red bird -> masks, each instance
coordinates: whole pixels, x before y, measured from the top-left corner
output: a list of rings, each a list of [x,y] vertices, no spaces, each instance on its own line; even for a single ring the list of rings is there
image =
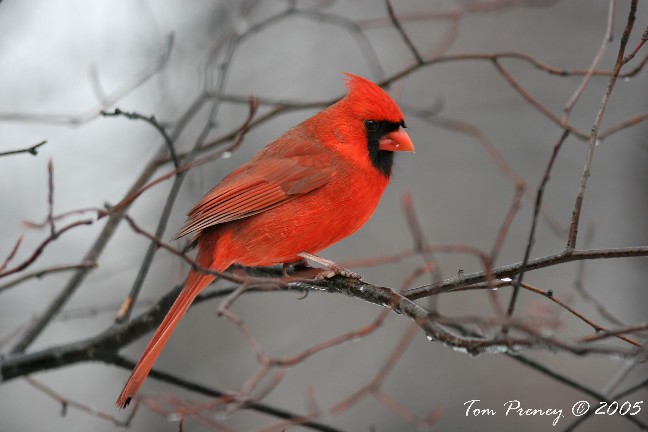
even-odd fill
[[[266,266],[300,261],[350,235],[360,228],[372,215],[389,181],[395,151],[414,152],[414,146],[406,132],[403,114],[394,101],[377,85],[361,77],[347,74],[348,94],[341,100],[291,129],[263,149],[251,160],[227,176],[189,212],[187,222],[175,238],[194,233],[198,243],[197,264],[221,272],[234,263],[245,266]],[[125,408],[143,383],[172,332],[197,295],[216,278],[212,275],[191,270],[183,289],[149,343],[116,402],[119,407]]]

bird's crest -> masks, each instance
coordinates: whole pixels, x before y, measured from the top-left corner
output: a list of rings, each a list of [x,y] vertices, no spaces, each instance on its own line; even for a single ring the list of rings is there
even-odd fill
[[[400,123],[404,118],[403,114],[400,109],[390,96],[380,87],[374,83],[364,78],[348,73],[344,73],[347,77],[346,84],[348,91],[347,100],[353,113],[358,116],[363,118],[375,120],[386,120],[391,122]]]

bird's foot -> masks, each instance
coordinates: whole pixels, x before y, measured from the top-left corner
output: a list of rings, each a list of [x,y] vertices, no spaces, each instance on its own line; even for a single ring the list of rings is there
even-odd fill
[[[289,263],[284,263],[282,267],[282,272],[284,277],[288,277],[292,273],[302,270],[312,268],[308,264],[306,259],[303,258],[297,261]]]
[[[337,275],[362,280],[362,275],[351,271],[340,266],[334,262],[318,256],[304,252],[297,254],[305,260],[311,260],[327,268],[322,270],[315,276],[315,280],[329,279]]]

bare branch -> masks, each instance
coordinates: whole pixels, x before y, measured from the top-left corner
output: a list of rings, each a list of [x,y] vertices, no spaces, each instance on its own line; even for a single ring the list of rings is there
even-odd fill
[[[129,194],[117,204],[113,207],[113,211],[121,210],[127,208],[136,199],[149,189],[173,177],[186,172],[192,169],[212,161],[219,159],[224,155],[234,151],[242,144],[243,139],[254,123],[253,120],[258,108],[257,98],[253,97],[248,98],[249,111],[248,116],[240,127],[233,133],[227,135],[227,139],[219,140],[217,144],[221,144],[230,140],[236,138],[230,145],[211,154],[199,159],[186,162],[182,165],[174,170],[155,179],[134,192]],[[180,159],[186,159],[189,154],[181,154]]]
[[[442,278],[439,266],[429,247],[428,241],[419,222],[414,208],[413,199],[410,193],[402,194],[401,201],[401,205],[405,214],[408,225],[409,228],[414,241],[414,250],[422,256],[426,264],[426,268],[433,276],[433,282],[440,282]]]
[[[392,23],[415,58],[418,65],[424,64],[424,60],[416,48],[408,35],[403,28],[399,20],[394,11],[390,0],[385,0],[385,2],[389,17]]]
[[[604,304],[586,290],[584,284],[585,268],[587,264],[587,261],[579,261],[577,267],[577,274],[574,283],[574,287],[578,294],[586,301],[591,302],[601,316],[616,326],[626,326],[626,324],[612,314]],[[585,248],[589,247],[592,241],[594,234],[595,223],[591,221],[586,232],[584,243]]]
[[[607,402],[609,405],[612,401],[617,400],[625,395],[621,393],[609,398],[603,394],[595,391],[583,385],[564,375],[560,374],[537,362],[527,357],[520,355],[516,356],[508,354],[508,358],[515,360],[549,377],[570,387],[589,395],[593,399],[598,402]],[[573,430],[574,427],[595,412],[595,410],[590,410],[564,430]],[[645,423],[631,416],[622,416],[622,418],[633,423],[643,429],[648,427]]]
[[[612,337],[617,337],[627,341],[629,340],[622,335],[632,333],[636,333],[641,331],[648,330],[648,323],[644,323],[636,325],[613,330],[599,329],[600,332],[604,332],[592,336],[581,338],[581,342],[591,342],[601,340]],[[635,341],[636,342],[630,342],[639,347],[644,345]]]
[[[545,189],[550,177],[553,166],[558,154],[564,143],[569,135],[569,130],[565,129],[559,140],[554,146],[553,150],[540,185],[537,194],[530,231],[524,256],[519,273],[516,277],[513,287],[513,291],[507,311],[507,317],[512,317],[516,303],[520,287],[522,283],[525,271],[531,255],[531,251],[535,243],[535,234],[537,225],[538,217],[542,204]]]
[[[230,399],[234,396],[224,391],[211,388],[201,383],[192,382],[158,370],[159,369],[153,368],[150,373],[151,377],[197,393],[212,397]],[[301,417],[296,414],[262,403],[251,402],[244,405],[245,408],[249,409],[278,418],[286,419],[290,421],[293,421]],[[326,432],[341,432],[341,430],[319,423],[309,421],[301,424],[311,429]],[[116,356],[111,361],[112,364],[119,366],[127,370],[133,370],[135,363],[121,356]]]
[[[50,236],[55,238],[57,233],[53,216],[54,210],[54,191],[53,168],[53,164],[51,159],[49,159],[47,167],[48,171],[48,201],[47,199],[48,207],[47,217],[46,221],[50,229]]]
[[[643,257],[648,256],[648,246],[604,249],[596,249],[565,251],[550,255],[534,259],[528,261],[526,267],[526,271],[530,271],[553,266],[560,264],[576,261],[600,259],[608,259],[630,257]],[[438,294],[477,283],[485,282],[486,276],[484,272],[476,272],[474,273],[466,274],[445,280],[438,284],[434,284],[408,290],[403,293],[407,298],[414,300],[429,296]],[[493,268],[492,272],[494,277],[499,279],[515,277],[521,270],[522,262],[514,264]]]
[[[39,270],[24,274],[12,281],[2,285],[0,285],[0,293],[18,285],[30,279],[44,277],[45,275],[81,269],[93,269],[97,267],[97,263],[82,263],[80,264],[65,265],[49,267]]]
[[[580,83],[563,109],[564,113],[562,121],[566,124],[572,110],[588,84],[595,70],[598,66],[609,44],[612,41],[614,25],[615,9],[616,0],[610,0],[608,11],[607,27],[605,33],[605,35],[599,49],[594,58],[587,74],[583,78]]]
[[[116,322],[122,322],[129,318],[154,257],[155,253],[159,246],[155,240],[160,239],[163,235],[166,229],[166,224],[176,198],[184,179],[184,175],[191,168],[208,161],[204,157],[202,161],[193,161],[189,160],[185,165],[175,170],[176,176],[166,201],[165,206],[162,212],[154,235],[150,244],[132,288],[116,318]],[[258,107],[255,99],[250,98],[250,111],[248,117],[241,128],[241,132],[236,141],[226,149],[219,151],[217,154],[218,158],[227,152],[233,151],[240,146]],[[133,194],[117,206],[123,207],[129,205],[136,196],[138,196],[152,184],[160,181],[159,179],[144,187],[137,193]],[[196,152],[202,144],[202,140],[198,140],[194,148]]]
[[[611,135],[624,129],[635,126],[640,123],[644,121],[648,120],[648,112],[643,112],[629,118],[605,129],[599,136],[599,142],[605,139]]]
[[[35,156],[38,154],[38,148],[46,144],[48,142],[45,140],[42,141],[30,147],[14,150],[2,152],[0,152],[0,157],[18,154],[24,153],[28,153]]]
[[[639,50],[641,49],[648,39],[648,26],[647,26],[640,40],[640,41],[630,54],[624,57],[622,61],[623,64],[625,64],[632,60],[636,55]]]
[[[497,70],[511,86],[514,89],[530,104],[540,111],[543,114],[554,123],[568,130],[576,136],[584,140],[588,138],[588,134],[570,125],[562,120],[547,107],[525,89],[501,64],[497,58],[492,60]]]
[[[177,157],[173,141],[167,132],[165,127],[157,121],[154,114],[148,117],[133,111],[134,112],[125,112],[116,107],[112,112],[101,111],[101,115],[108,117],[113,117],[122,116],[132,120],[142,120],[154,127],[162,136],[168,148],[170,157],[176,169],[179,167],[179,161]]]
[[[11,250],[5,260],[0,267],[0,274],[1,276],[3,272],[14,258],[18,251],[22,243],[23,239],[24,236],[21,234],[18,239],[14,244]]]
[[[44,384],[28,375],[25,379],[30,385],[57,402],[61,405],[61,416],[65,416],[69,407],[76,409],[97,418],[107,421],[120,428],[128,428],[132,420],[137,412],[137,408],[133,409],[126,419],[120,420],[115,417],[96,408],[70,399],[63,396]]]
[[[523,186],[524,194],[528,199],[535,200],[537,192],[529,187],[525,179],[516,171],[510,165],[484,132],[476,126],[464,121],[437,116],[429,117],[423,117],[428,123],[459,133],[469,135],[478,141],[499,169],[505,175],[518,187]],[[553,232],[558,236],[562,236],[566,231],[552,214],[543,205],[540,210],[546,222]]]
[[[597,401],[604,401],[608,403],[608,405],[614,401],[625,397],[647,386],[648,386],[648,378],[627,389],[616,394],[609,398],[606,398],[604,394],[601,398],[598,393],[594,399]],[[575,420],[565,428],[565,431],[573,431],[582,423],[595,414],[596,410],[590,410],[580,417]],[[631,416],[623,416],[623,418],[632,422],[643,430],[648,429],[648,424],[645,423]]]
[[[607,86],[593,125],[591,131],[586,159],[576,200],[572,214],[572,221],[570,227],[566,249],[571,250],[575,249],[581,211],[585,192],[589,178],[595,149],[598,142],[598,133],[608,102],[622,66],[624,53],[636,16],[636,12],[638,0],[632,0],[630,7],[627,23],[622,36],[615,66]]]
[[[44,312],[33,322],[27,331],[11,350],[14,353],[24,352],[27,348],[38,336],[83,282],[90,269],[81,269],[76,271],[61,291],[48,306]],[[97,262],[122,219],[116,216],[110,216],[103,229],[84,257],[83,262]],[[127,193],[129,195],[140,189],[155,172],[158,166],[158,160],[164,157],[168,151],[164,145],[146,166]],[[187,125],[192,117],[204,104],[206,97],[202,94],[194,101],[180,118],[171,136],[174,140]]]
[[[171,34],[167,39],[164,53],[154,62],[115,90],[112,94],[106,96],[102,101],[100,105],[80,114],[37,114],[12,112],[6,113],[0,113],[0,121],[10,121],[51,124],[70,125],[79,125],[87,123],[97,118],[101,115],[101,111],[109,107],[142,85],[164,68],[169,60],[173,45],[174,38]]]
[[[544,291],[527,283],[522,283],[520,287],[544,296],[584,322],[593,328],[596,333],[603,332],[610,336],[616,336],[620,339],[630,344],[640,348],[644,345],[633,339],[621,336],[623,333],[627,333],[643,329],[641,328],[618,332],[614,334],[602,326],[597,324],[567,304],[563,301],[556,298],[552,291]],[[581,342],[590,341],[591,337],[581,338]],[[606,337],[602,337],[599,339],[603,339]]]
[[[66,232],[79,226],[94,224],[94,220],[90,219],[82,220],[71,223],[56,231],[53,235],[51,234],[44,240],[41,243],[33,252],[30,256],[21,263],[12,268],[10,268],[0,272],[0,278],[5,277],[20,272],[35,262],[40,255],[41,255],[48,245],[57,239]]]

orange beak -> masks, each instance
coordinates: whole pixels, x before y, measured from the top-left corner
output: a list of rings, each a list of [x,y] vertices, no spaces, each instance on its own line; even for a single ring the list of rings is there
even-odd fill
[[[403,128],[401,126],[399,129],[393,132],[389,133],[382,137],[379,141],[379,149],[382,150],[395,152],[398,151],[410,152],[415,153],[415,149],[412,142],[410,138]]]

